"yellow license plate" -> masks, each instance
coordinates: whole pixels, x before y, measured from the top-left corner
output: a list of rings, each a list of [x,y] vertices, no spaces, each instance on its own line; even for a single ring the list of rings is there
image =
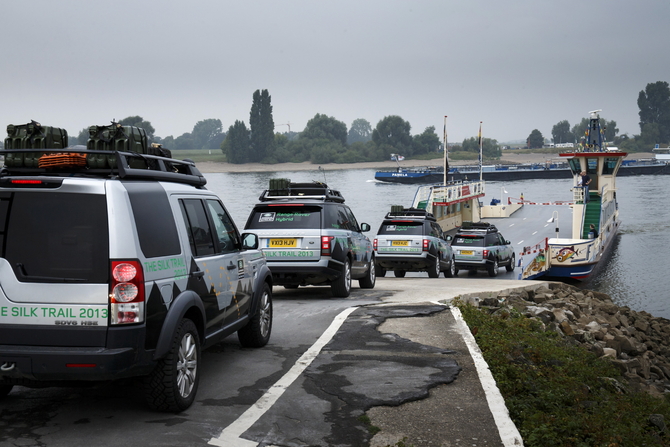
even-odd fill
[[[394,246],[409,246],[409,241],[403,241],[393,240],[392,242],[391,240],[391,245]]]
[[[281,239],[270,239],[269,246],[270,247],[284,247],[293,248],[297,247],[297,239],[293,238],[283,238]]]
[[[472,255],[475,253],[471,250],[462,250],[459,252],[463,255]]]

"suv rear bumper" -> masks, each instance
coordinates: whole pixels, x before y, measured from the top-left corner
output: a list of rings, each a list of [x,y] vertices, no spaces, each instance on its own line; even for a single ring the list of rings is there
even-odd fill
[[[424,255],[410,256],[387,255],[376,253],[375,260],[376,264],[388,270],[396,270],[394,269],[409,271],[423,271],[434,265],[435,257],[430,255],[426,252]]]
[[[471,260],[467,261],[460,260],[456,258],[455,263],[456,268],[464,270],[465,269],[486,269],[493,264],[491,260],[487,259],[476,261]]]
[[[83,380],[88,381],[109,380],[147,374],[151,372],[156,363],[153,359],[153,349],[149,350],[145,349],[145,339],[146,329],[144,325],[134,325],[130,327],[111,327],[91,331],[81,328],[65,328],[61,330],[36,326],[4,329],[2,338],[5,343],[11,340],[23,340],[26,345],[14,344],[0,344],[0,380],[57,381]],[[37,334],[39,331],[48,334],[48,338],[35,336],[20,336],[27,333]],[[97,340],[99,344],[90,343],[91,340]],[[84,346],[88,340],[90,346]]]
[[[343,263],[331,259],[325,262],[312,263],[315,265],[304,265],[307,263],[279,263],[267,262],[272,274],[273,285],[308,285],[327,284],[340,277],[342,273]]]

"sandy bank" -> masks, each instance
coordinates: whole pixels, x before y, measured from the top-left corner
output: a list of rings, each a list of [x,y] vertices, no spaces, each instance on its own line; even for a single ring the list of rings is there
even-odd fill
[[[319,166],[328,171],[333,170],[368,169],[394,169],[398,165],[393,161],[382,161],[380,162],[369,162],[334,164],[313,164],[309,162],[295,163],[262,164],[260,163],[236,164],[216,162],[198,162],[197,167],[203,173],[240,172],[266,172],[318,170]],[[558,154],[521,154],[508,151],[503,153],[500,161],[510,163],[541,163],[551,160],[555,160],[560,158]],[[442,159],[435,159],[431,160],[405,160],[399,163],[403,167],[441,166]],[[635,158],[654,158],[654,153],[637,153],[629,155],[626,159]],[[476,162],[468,161],[450,161],[450,166],[476,164]]]

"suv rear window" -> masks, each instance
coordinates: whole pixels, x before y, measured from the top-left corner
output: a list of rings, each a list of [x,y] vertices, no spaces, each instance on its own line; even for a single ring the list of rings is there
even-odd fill
[[[483,236],[475,235],[461,235],[457,234],[453,240],[452,245],[462,246],[460,245],[482,247],[486,246],[485,243],[485,239]]]
[[[249,218],[246,228],[259,230],[266,229],[321,229],[321,207],[288,205],[290,206],[276,205],[274,206],[266,206],[256,207]]]
[[[378,234],[385,235],[423,235],[423,222],[405,221],[384,221],[379,229]]]
[[[11,265],[19,281],[24,282],[65,282],[104,283],[108,281],[109,256],[108,247],[108,229],[106,200],[104,195],[44,192],[18,192],[0,197],[0,226],[2,245],[2,255]]]

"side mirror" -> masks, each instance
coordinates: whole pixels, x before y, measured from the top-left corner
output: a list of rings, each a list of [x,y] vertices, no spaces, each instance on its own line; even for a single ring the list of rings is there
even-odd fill
[[[448,242],[452,241],[453,238],[452,235],[444,235],[444,239]]]
[[[365,223],[361,223],[361,231],[364,232],[370,231],[371,228],[369,224]]]
[[[257,235],[253,233],[244,233],[241,235],[242,241],[242,250],[249,250],[258,249],[259,245],[259,240]]]
[[[505,240],[505,244],[508,245],[512,244],[511,243],[509,240]]]

